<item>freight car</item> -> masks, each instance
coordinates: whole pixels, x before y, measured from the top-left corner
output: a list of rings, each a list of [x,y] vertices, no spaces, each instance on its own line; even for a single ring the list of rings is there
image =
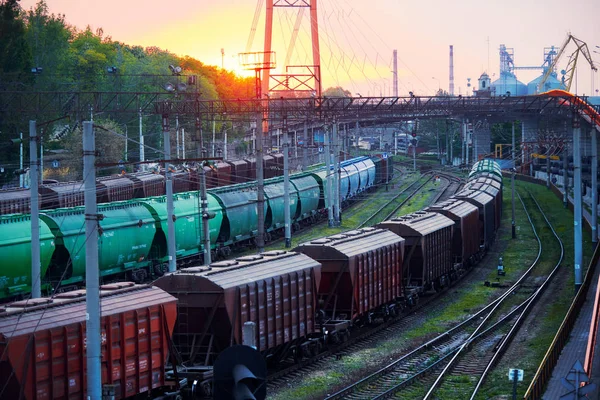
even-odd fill
[[[172,371],[160,375],[173,380],[164,383],[171,389],[174,381],[187,385],[178,393],[195,396],[200,394],[200,388],[210,391],[209,369],[218,352],[243,340],[242,326],[246,321],[257,324],[253,339],[264,356],[275,363],[292,356],[297,359],[314,354],[322,347],[345,339],[352,327],[391,317],[401,308],[410,305],[415,293],[444,286],[459,273],[456,261],[461,257],[463,261],[476,248],[477,236],[473,232],[487,232],[486,224],[490,224],[492,238],[495,228],[494,197],[484,192],[488,189],[483,185],[464,191],[464,200],[453,199],[449,202],[433,205],[440,212],[420,212],[381,223],[387,229],[365,228],[311,241],[300,245],[295,252],[276,251],[188,268],[162,276],[154,283],[178,298],[179,310],[173,340],[175,344],[172,349],[163,340],[162,355],[169,349],[173,357]],[[146,307],[147,299],[138,295],[137,305],[131,307]],[[459,225],[461,237],[459,241],[452,230]],[[55,382],[64,386],[69,382],[58,376]],[[481,231],[471,227],[482,222]],[[483,219],[477,221],[475,209]],[[311,174],[303,176],[309,181]]]
[[[52,298],[31,299],[0,306],[0,399],[30,399],[85,398],[86,386],[85,332],[86,316],[85,290],[59,294]],[[168,345],[176,319],[176,299],[159,288],[123,282],[100,287],[101,304],[102,352],[102,385],[114,392],[114,399],[122,399],[155,392],[162,392],[165,386],[165,373],[168,354]]]
[[[452,259],[452,237],[453,221],[441,214],[430,212],[422,211],[385,221],[377,225],[378,228],[388,229],[406,240],[406,255],[402,264],[406,269],[406,287],[420,292],[430,289],[440,289],[456,278],[456,272]]]
[[[125,278],[140,283],[151,277],[160,276],[168,267],[166,196],[99,204],[98,209],[102,218],[99,224],[100,275],[105,279]],[[46,285],[45,289],[68,290],[84,283],[85,237],[84,225],[85,215],[84,206],[48,210],[40,215],[44,244],[53,243],[42,252],[41,278]],[[220,187],[208,192],[208,212],[215,217],[208,220],[213,257],[227,257],[234,248],[252,245],[257,233],[257,193],[255,185],[247,183]],[[8,254],[7,258],[14,261],[10,268],[0,269],[0,300],[27,294],[31,286],[30,237],[28,215],[0,218],[7,230],[19,233],[0,240],[0,254]],[[199,212],[200,202],[198,192],[191,191],[174,194],[174,211],[176,254],[180,266],[197,263],[203,251],[202,219]],[[290,209],[292,228],[296,229],[315,222],[322,217],[326,199],[323,178],[317,173],[302,173],[290,177],[291,198]],[[283,178],[279,177],[266,180],[264,206],[266,241],[284,234]],[[112,180],[103,180],[98,185],[105,185],[104,196],[119,198],[140,188],[148,193],[155,189],[156,180],[142,174],[138,182],[132,181],[126,185],[118,185]],[[375,176],[373,171],[366,169],[365,174]],[[364,157],[356,160],[364,165]],[[53,238],[47,237],[48,231]]]

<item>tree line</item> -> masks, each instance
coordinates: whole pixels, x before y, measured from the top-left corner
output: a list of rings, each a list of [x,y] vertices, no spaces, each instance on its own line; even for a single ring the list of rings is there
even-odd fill
[[[54,92],[86,91],[97,92],[159,92],[165,90],[165,82],[173,82],[172,75],[184,75],[174,78],[175,82],[192,83],[203,100],[253,97],[255,88],[254,78],[239,77],[232,72],[211,65],[207,65],[192,57],[176,55],[160,48],[135,46],[114,40],[100,28],[93,32],[89,26],[82,30],[69,24],[64,14],[50,14],[46,0],[41,0],[29,10],[24,10],[17,0],[0,0],[0,96],[9,91]],[[57,178],[77,178],[76,170],[81,162],[81,154],[69,154],[73,150],[81,146],[81,121],[61,120],[45,128],[44,143],[46,150],[63,149],[67,155],[65,161],[70,172],[62,168],[56,170]],[[18,137],[20,132],[28,137],[28,121],[16,113],[0,114],[0,186],[14,180],[13,172],[18,166],[18,151],[8,144],[12,138]],[[126,155],[124,138],[104,132],[97,140],[102,142],[106,152],[104,156],[106,162],[115,162],[122,159],[137,159],[139,155],[138,146],[130,144]],[[136,115],[94,115],[94,122],[105,125],[118,133],[137,132],[139,120]],[[148,134],[145,141],[148,146],[156,148],[162,146],[160,117],[147,115],[143,117],[144,132]],[[195,121],[181,117],[180,126],[185,127],[186,137],[191,148]],[[240,127],[218,125],[218,131],[228,128],[229,138],[244,134]],[[196,76],[194,83],[186,81],[184,76]],[[48,170],[44,177],[52,177],[52,171]],[[151,151],[147,152],[149,157],[153,156]],[[106,173],[115,172],[107,169]]]

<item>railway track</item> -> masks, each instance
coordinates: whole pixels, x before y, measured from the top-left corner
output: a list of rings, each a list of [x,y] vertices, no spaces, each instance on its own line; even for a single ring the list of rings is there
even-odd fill
[[[340,399],[381,399],[393,397],[402,391],[401,398],[434,398],[434,394],[442,392],[453,392],[457,398],[474,398],[483,381],[514,336],[527,313],[551,280],[562,261],[564,252],[562,250],[560,259],[541,285],[524,285],[538,264],[542,251],[542,244],[530,215],[527,211],[524,203],[519,196],[539,244],[538,256],[516,283],[490,304],[458,325],[397,359],[387,366],[328,397],[327,400]],[[470,393],[456,393],[459,389],[464,387],[465,376],[477,378],[477,383],[471,387]],[[534,198],[530,195],[547,223],[562,247],[562,243]],[[517,291],[526,292],[520,294],[526,298],[517,302],[513,300]],[[533,295],[527,292],[533,288]]]

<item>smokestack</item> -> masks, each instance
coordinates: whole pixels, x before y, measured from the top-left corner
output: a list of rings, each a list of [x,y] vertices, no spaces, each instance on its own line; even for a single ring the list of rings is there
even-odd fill
[[[397,50],[393,50],[393,75],[394,73],[393,82],[393,93],[394,97],[398,97],[398,79],[397,58]]]
[[[449,94],[454,97],[454,76],[453,55],[453,45],[450,45],[449,48]]]

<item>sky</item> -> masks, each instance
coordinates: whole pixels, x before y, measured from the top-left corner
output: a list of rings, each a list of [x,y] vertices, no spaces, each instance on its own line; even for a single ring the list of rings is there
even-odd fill
[[[399,95],[407,95],[410,90],[419,95],[433,95],[438,88],[449,90],[449,44],[454,46],[455,94],[471,94],[472,86],[483,72],[488,72],[494,81],[499,75],[499,45],[514,49],[515,66],[541,66],[544,47],[555,46],[560,49],[569,32],[587,43],[596,65],[600,67],[600,6],[600,0],[453,0],[320,0],[318,4],[322,79],[324,88],[339,86],[362,96],[392,95],[393,76],[392,67],[393,49],[398,51]],[[178,55],[189,55],[205,63],[251,76],[254,72],[244,71],[239,62],[239,53],[263,51],[265,24],[265,8],[263,0],[179,0],[175,1],[141,0],[46,0],[51,13],[65,14],[68,23],[82,30],[89,24],[94,30],[101,27],[105,35],[130,45],[157,46]],[[274,73],[281,73],[289,52],[289,65],[312,65],[309,11],[305,8],[298,31],[296,44],[290,52],[289,43],[299,9],[278,7],[274,9],[273,30],[273,49],[276,53],[277,68]],[[600,73],[592,73],[589,65],[581,56],[578,61],[576,84],[571,87],[571,92],[588,95],[600,88]],[[541,70],[517,71],[517,78],[525,84],[541,74]],[[258,3],[262,4],[252,46],[247,47]],[[564,67],[575,49],[572,44],[563,55],[559,70]],[[38,0],[20,0],[21,7],[29,10]]]

